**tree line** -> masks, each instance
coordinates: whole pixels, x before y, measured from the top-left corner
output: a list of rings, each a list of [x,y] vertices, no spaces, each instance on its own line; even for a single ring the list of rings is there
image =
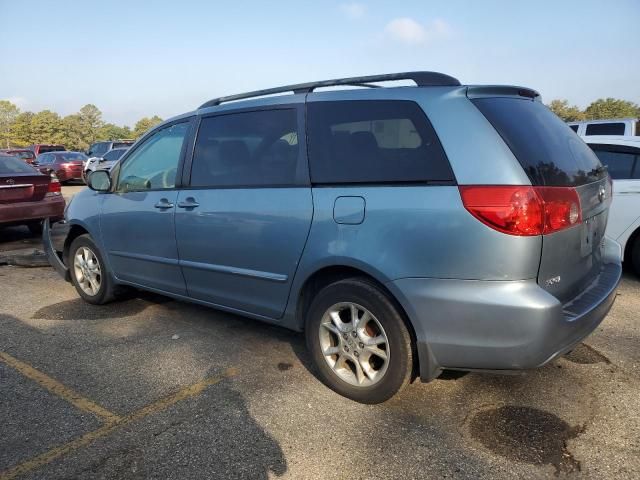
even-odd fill
[[[149,129],[163,120],[156,115],[140,119],[133,128],[107,123],[102,119],[102,113],[94,104],[87,104],[76,113],[62,117],[53,111],[45,110],[35,113],[27,111],[23,112],[14,104],[6,100],[0,100],[0,147],[22,147],[36,143],[61,144],[70,150],[85,151],[94,142],[104,140],[137,138]],[[640,107],[633,102],[612,98],[602,98],[593,102],[583,110],[564,99],[555,99],[547,106],[564,121],[570,121],[632,117],[640,117]]]
[[[623,118],[631,117],[636,118],[640,117],[640,107],[635,103],[628,101],[609,97],[596,100],[582,110],[577,106],[569,104],[568,100],[562,99],[557,99],[552,101],[547,106],[557,115],[566,122],[573,121],[589,120]]]
[[[36,113],[28,111],[23,112],[14,104],[6,100],[0,100],[0,148],[23,147],[38,143],[64,145],[68,150],[77,151],[86,151],[91,144],[97,141],[119,139],[135,139],[163,120],[156,115],[140,119],[133,128],[105,122],[102,118],[102,113],[94,104],[88,104],[84,106],[76,113],[62,117],[58,114],[50,110],[43,110]]]

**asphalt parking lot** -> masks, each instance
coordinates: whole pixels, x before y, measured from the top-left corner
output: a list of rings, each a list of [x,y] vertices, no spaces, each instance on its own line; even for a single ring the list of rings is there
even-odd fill
[[[603,325],[571,354],[543,368],[520,375],[457,374],[451,371],[430,384],[413,383],[401,394],[383,405],[365,406],[344,399],[323,386],[311,371],[302,335],[228,314],[144,293],[99,308],[81,302],[71,285],[62,281],[50,267],[28,268],[5,265],[0,270],[0,480],[15,478],[310,478],[542,478],[547,477],[640,478],[640,328],[640,280],[626,272],[615,305]],[[38,248],[38,239],[30,239],[25,227],[0,230],[0,251],[9,252]],[[67,196],[80,187],[63,187]]]

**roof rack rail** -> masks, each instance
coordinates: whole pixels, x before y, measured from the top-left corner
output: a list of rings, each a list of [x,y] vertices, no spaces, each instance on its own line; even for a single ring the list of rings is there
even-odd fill
[[[301,93],[308,93],[317,88],[336,86],[356,86],[373,88],[377,88],[380,86],[371,84],[371,82],[377,82],[401,80],[413,80],[418,87],[429,86],[459,86],[461,85],[458,79],[442,73],[425,71],[396,73],[356,77],[343,78],[321,81],[296,84],[221,97],[210,100],[199,107],[199,109],[220,105],[221,103],[250,98],[288,92]]]

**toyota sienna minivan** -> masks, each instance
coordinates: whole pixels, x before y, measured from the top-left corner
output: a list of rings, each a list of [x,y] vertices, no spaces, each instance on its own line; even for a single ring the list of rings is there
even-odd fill
[[[125,286],[143,289],[254,318],[303,332],[319,378],[334,391],[362,403],[384,402],[415,378],[432,381],[445,369],[500,371],[538,367],[569,351],[596,328],[611,308],[621,273],[620,245],[604,236],[611,196],[611,180],[595,155],[571,129],[544,106],[537,91],[515,86],[465,86],[451,76],[432,72],[410,72],[300,84],[214,99],[192,112],[165,121],[136,142],[111,172],[97,171],[89,176],[89,188],[75,195],[65,214],[69,230],[62,253],[54,251],[47,221],[43,237],[50,261],[88,303],[102,304],[114,299]],[[414,81],[415,86],[386,86],[394,80]]]

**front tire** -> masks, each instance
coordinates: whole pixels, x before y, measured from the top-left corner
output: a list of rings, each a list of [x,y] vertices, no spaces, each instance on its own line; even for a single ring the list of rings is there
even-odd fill
[[[111,276],[107,270],[104,260],[96,244],[88,234],[78,236],[72,243],[69,250],[68,261],[71,279],[73,284],[81,298],[89,303],[99,305],[107,303],[113,300],[115,296],[115,285]]]
[[[408,384],[411,378],[413,363],[413,355],[411,338],[401,314],[388,295],[377,286],[364,279],[352,278],[336,282],[322,289],[313,300],[308,312],[306,324],[306,337],[307,345],[321,380],[330,388],[341,395],[361,403],[376,404],[388,400]]]

